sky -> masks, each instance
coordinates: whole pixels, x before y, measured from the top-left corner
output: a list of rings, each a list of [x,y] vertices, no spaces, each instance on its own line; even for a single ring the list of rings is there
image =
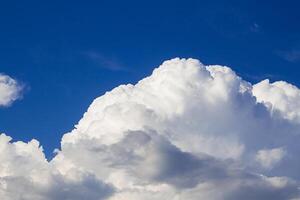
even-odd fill
[[[122,1],[91,1],[87,2],[73,1],[53,1],[49,2],[31,1],[7,1],[0,4],[0,22],[1,26],[0,37],[0,71],[13,77],[24,84],[25,88],[22,101],[18,101],[11,107],[0,110],[1,132],[9,133],[14,139],[27,141],[33,138],[40,140],[47,154],[51,156],[53,149],[59,145],[61,135],[72,129],[94,98],[123,83],[134,83],[147,75],[164,60],[178,57],[199,59],[206,64],[220,64],[230,66],[247,80],[254,82],[267,78],[274,80],[284,79],[299,86],[300,39],[299,12],[298,13],[299,1],[272,1],[272,3],[257,1]]]
[[[298,1],[191,1],[154,1],[4,1],[0,3],[0,132],[7,135],[0,135],[0,195],[7,200],[34,200],[87,199],[91,200],[150,199],[193,200],[199,197],[210,200],[233,199],[276,199],[296,200],[300,194],[298,190],[300,177],[299,171],[300,162],[296,155],[300,150],[297,144],[300,120],[300,34]],[[33,188],[32,192],[24,194],[27,188]],[[188,163],[185,167],[175,163]],[[21,163],[25,169],[17,168]],[[228,180],[232,183],[226,186]]]

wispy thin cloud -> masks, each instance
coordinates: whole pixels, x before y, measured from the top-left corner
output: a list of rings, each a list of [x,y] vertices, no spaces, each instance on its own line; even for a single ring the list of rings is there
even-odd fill
[[[288,50],[284,51],[280,50],[281,51],[276,51],[276,54],[280,57],[287,61],[292,62],[296,62],[300,61],[300,50],[298,49],[294,49],[292,50]]]
[[[250,31],[256,33],[260,32],[261,30],[261,28],[259,24],[255,22],[256,23],[253,23],[250,27]]]
[[[121,62],[117,60],[118,59],[112,57],[106,56],[103,54],[99,52],[95,51],[87,51],[82,54],[86,57],[86,58],[98,65],[99,67],[113,71],[122,71],[126,70],[126,69],[123,64],[119,63]]]

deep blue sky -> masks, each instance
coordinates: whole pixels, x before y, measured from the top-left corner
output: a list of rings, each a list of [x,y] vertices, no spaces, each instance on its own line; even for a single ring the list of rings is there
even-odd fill
[[[14,103],[10,108],[0,108],[0,132],[5,132],[16,140],[27,141],[36,137],[41,143],[49,157],[54,148],[58,147],[62,134],[71,130],[94,98],[122,83],[133,83],[147,75],[164,60],[176,57],[191,57],[200,59],[204,64],[220,64],[230,66],[246,80],[253,82],[266,78],[273,80],[285,80],[300,86],[300,11],[300,2],[294,1],[186,1],[41,1],[0,1],[0,71],[21,81],[27,86],[23,99]]]

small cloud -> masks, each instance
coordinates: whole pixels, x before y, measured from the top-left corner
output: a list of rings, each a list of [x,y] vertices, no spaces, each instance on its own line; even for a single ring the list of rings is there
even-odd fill
[[[272,149],[263,149],[258,151],[256,155],[256,160],[263,168],[267,169],[271,169],[275,165],[280,162],[285,155],[286,153],[284,149],[282,148],[276,148]]]
[[[84,55],[90,60],[98,65],[103,68],[106,69],[113,71],[121,71],[125,70],[125,67],[121,64],[120,63],[117,59],[105,56],[101,53],[94,51],[88,51],[83,53],[83,55]]]
[[[250,27],[250,31],[256,33],[260,32],[260,27],[257,23],[253,23]]]
[[[3,107],[9,106],[16,100],[21,98],[22,96],[23,86],[14,79],[7,75],[3,74],[0,73],[0,107],[5,106]]]
[[[295,50],[281,51],[277,51],[276,54],[285,60],[291,62],[296,62],[300,61],[300,50],[299,50],[293,49]]]

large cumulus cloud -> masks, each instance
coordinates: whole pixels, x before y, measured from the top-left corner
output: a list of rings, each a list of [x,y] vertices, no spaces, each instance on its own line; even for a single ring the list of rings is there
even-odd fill
[[[298,171],[300,162],[297,155],[300,149],[296,143],[299,138],[300,112],[299,108],[300,91],[297,87],[284,82],[269,83],[268,79],[254,85],[239,77],[230,68],[222,66],[206,66],[194,59],[180,59],[176,58],[165,62],[153,71],[152,75],[140,81],[135,85],[122,85],[96,99],[73,130],[62,137],[61,148],[56,150],[57,154],[49,163],[45,158],[39,143],[34,140],[28,143],[18,142],[12,143],[7,135],[0,136],[0,196],[8,200],[14,199],[53,200],[67,199],[114,200],[158,200],[165,199],[176,200],[187,199],[191,200],[202,199],[216,200],[231,199],[259,199],[290,200],[300,198],[299,189],[299,175]]]

